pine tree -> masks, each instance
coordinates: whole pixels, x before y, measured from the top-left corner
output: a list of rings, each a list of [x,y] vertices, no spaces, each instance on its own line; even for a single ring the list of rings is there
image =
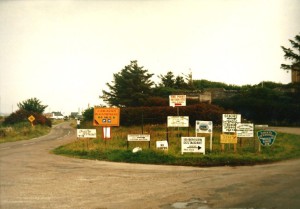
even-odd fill
[[[151,94],[154,82],[149,79],[155,74],[148,73],[148,70],[145,70],[143,66],[139,66],[136,60],[135,61],[131,61],[131,63],[123,68],[120,73],[113,74],[114,80],[110,85],[110,83],[106,83],[110,90],[111,91],[102,91],[103,95],[99,97],[105,101],[112,106],[123,106],[128,107],[143,106]]]

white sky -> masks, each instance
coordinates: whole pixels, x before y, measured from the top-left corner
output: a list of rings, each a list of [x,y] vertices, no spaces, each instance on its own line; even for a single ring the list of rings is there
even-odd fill
[[[153,80],[157,82],[160,74],[164,75],[172,70],[175,76],[189,73],[190,68],[193,74],[193,79],[204,79],[238,85],[255,84],[265,81],[287,83],[291,81],[290,74],[279,68],[281,63],[286,63],[281,46],[291,47],[289,39],[293,39],[300,31],[300,0],[156,0],[66,1],[39,1],[35,0],[21,1],[7,1],[1,0],[0,8],[0,112],[9,113],[17,110],[17,103],[35,97],[42,101],[42,104],[50,106],[45,111],[60,111],[67,114],[95,105],[103,104],[99,98],[103,89],[107,89],[105,83],[113,81],[113,73],[119,72],[133,60],[138,60],[138,64],[154,74]]]

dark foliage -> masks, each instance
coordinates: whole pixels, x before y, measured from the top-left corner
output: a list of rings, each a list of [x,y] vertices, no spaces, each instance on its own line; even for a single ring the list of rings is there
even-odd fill
[[[35,119],[33,122],[34,125],[38,125],[37,124],[41,125],[45,125],[51,127],[52,125],[52,124],[51,120],[47,118],[43,115],[38,113],[29,111],[22,109],[19,110],[6,117],[3,123],[5,125],[10,125],[23,122],[29,122],[28,119],[29,116],[33,115]]]
[[[241,114],[245,118],[254,122],[255,123],[266,123],[272,125],[300,125],[300,94],[299,87],[295,86],[292,91],[281,91],[277,89],[263,88],[252,88],[242,92],[234,97],[229,99],[225,99],[216,101],[214,103],[225,108],[229,108]]]
[[[22,109],[26,111],[40,113],[38,114],[42,114],[47,107],[47,105],[42,105],[41,101],[39,99],[35,98],[31,98],[29,99],[28,99],[24,101],[17,104],[20,110],[21,109]]]
[[[222,116],[223,113],[228,113],[232,111],[226,111],[222,108],[215,105],[201,103],[201,104],[185,106],[186,107],[178,107],[179,109],[167,106],[161,107],[137,107],[135,108],[131,107],[125,108],[121,108],[121,124],[126,126],[129,125],[139,125],[143,123],[146,124],[162,124],[167,123],[167,116],[177,116],[177,110],[180,116],[189,116],[189,122],[191,126],[194,126],[196,120],[204,120],[213,121],[214,124],[221,124]]]

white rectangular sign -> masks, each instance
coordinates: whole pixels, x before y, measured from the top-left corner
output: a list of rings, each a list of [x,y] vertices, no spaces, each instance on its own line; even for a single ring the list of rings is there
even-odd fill
[[[169,102],[170,106],[174,107],[177,106],[186,106],[186,95],[169,95]]]
[[[188,152],[201,153],[205,154],[205,137],[181,137],[181,153]]]
[[[150,141],[150,135],[146,134],[128,134],[127,139],[127,141]]]
[[[165,139],[164,141],[156,141],[156,147],[157,149],[167,151],[168,149],[168,143]]]
[[[80,138],[96,138],[96,129],[77,129],[77,137]]]
[[[241,115],[239,114],[223,114],[222,117],[222,132],[236,132],[236,124],[241,122]]]
[[[196,127],[196,133],[212,133],[213,131],[213,125],[212,121],[198,121],[197,119],[196,124],[195,129]]]
[[[104,127],[102,127],[103,133],[103,139],[110,139],[111,137],[111,127],[102,126]]]
[[[170,127],[189,127],[189,116],[168,116],[167,119],[167,126]]]
[[[236,125],[236,129],[237,137],[254,137],[254,124],[252,123],[237,123]]]

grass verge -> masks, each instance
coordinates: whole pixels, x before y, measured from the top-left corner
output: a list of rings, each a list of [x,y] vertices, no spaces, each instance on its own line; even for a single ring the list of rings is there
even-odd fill
[[[46,126],[37,125],[32,127],[29,123],[19,123],[14,125],[6,127],[0,127],[0,143],[11,142],[23,140],[26,140],[38,137],[45,135],[49,133],[51,129],[50,127]]]
[[[99,139],[101,136],[101,131],[97,130],[99,136],[98,139],[77,139],[71,143],[54,149],[52,153],[68,156],[87,159],[106,161],[151,164],[170,165],[193,166],[222,166],[226,165],[230,166],[249,165],[268,163],[284,160],[298,158],[300,157],[300,136],[290,134],[278,133],[275,143],[270,147],[261,147],[261,152],[258,152],[258,140],[253,138],[243,138],[242,142],[238,143],[236,152],[233,151],[233,147],[229,145],[225,147],[225,151],[221,151],[221,146],[219,142],[220,131],[215,131],[213,138],[213,150],[209,152],[209,137],[206,137],[206,154],[188,153],[181,154],[181,144],[180,135],[186,136],[190,132],[186,130],[171,130],[169,133],[169,150],[166,152],[156,149],[155,144],[155,140],[162,140],[165,136],[165,130],[160,127],[153,127],[148,131],[151,135],[150,149],[147,142],[131,142],[127,146],[127,134],[136,132],[138,127],[123,128],[119,127],[114,130],[114,135],[113,139],[106,141]],[[132,149],[137,146],[142,148],[142,152],[133,153]]]

